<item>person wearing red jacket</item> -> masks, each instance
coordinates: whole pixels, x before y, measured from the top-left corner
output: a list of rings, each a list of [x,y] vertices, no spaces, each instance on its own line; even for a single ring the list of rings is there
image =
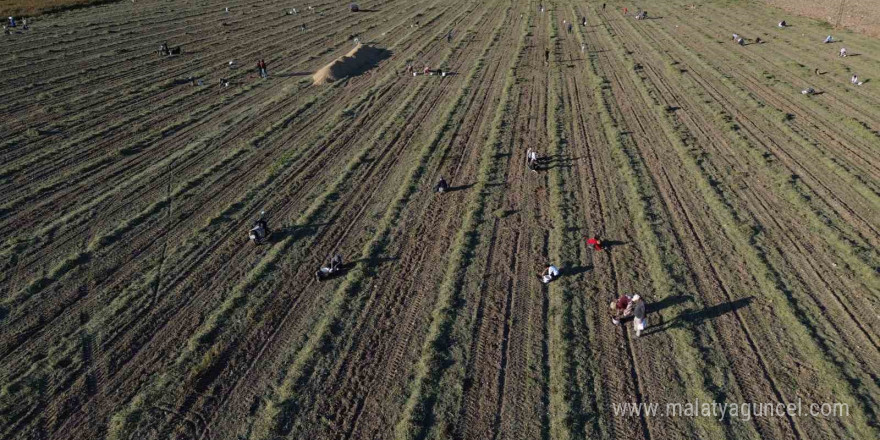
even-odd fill
[[[622,295],[617,300],[611,301],[609,306],[612,313],[612,321],[615,325],[619,325],[622,319],[630,316],[632,312],[632,297],[628,295]]]
[[[603,244],[599,238],[595,236],[594,236],[587,239],[586,242],[588,246],[593,246],[596,251],[600,251],[604,250]]]

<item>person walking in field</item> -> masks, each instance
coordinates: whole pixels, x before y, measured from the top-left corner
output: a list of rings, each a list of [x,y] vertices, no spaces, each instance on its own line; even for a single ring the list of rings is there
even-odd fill
[[[587,26],[587,19],[584,15],[584,17],[582,17],[582,26]]]
[[[585,50],[586,46],[583,42],[581,45],[581,52],[584,53],[585,53]]]
[[[628,11],[628,9],[629,8],[625,7],[623,9],[623,14],[626,15],[627,15]]]
[[[839,52],[839,57],[847,57],[847,52],[846,48],[841,48]]]
[[[550,50],[549,49],[545,49],[545,64],[549,65],[550,54]]]

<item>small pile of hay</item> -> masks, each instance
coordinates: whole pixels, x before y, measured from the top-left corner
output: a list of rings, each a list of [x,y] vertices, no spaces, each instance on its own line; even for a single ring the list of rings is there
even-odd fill
[[[343,56],[338,58],[314,73],[312,77],[315,85],[321,85],[333,82],[346,77],[357,75],[378,63],[382,58],[383,49],[379,49],[368,45],[358,44],[355,48]]]

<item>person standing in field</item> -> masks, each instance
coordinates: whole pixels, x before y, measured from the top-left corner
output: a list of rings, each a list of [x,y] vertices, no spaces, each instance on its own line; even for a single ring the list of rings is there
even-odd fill
[[[545,49],[545,64],[549,64],[550,52],[550,50],[549,49]]]
[[[623,12],[624,15],[627,15],[628,11],[628,8],[626,7],[624,7]]]
[[[640,337],[641,332],[646,328],[646,310],[644,302],[639,295],[634,295],[631,302],[632,307],[633,321],[633,329],[636,333],[636,337]]]

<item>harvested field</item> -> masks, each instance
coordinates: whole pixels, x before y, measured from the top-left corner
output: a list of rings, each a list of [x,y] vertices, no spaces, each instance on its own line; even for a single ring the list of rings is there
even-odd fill
[[[873,439],[880,436],[880,87],[880,40],[856,33],[835,34],[842,42],[822,44],[827,28],[809,19],[788,18],[791,28],[776,28],[778,10],[753,3],[727,1],[642,3],[502,0],[374,0],[353,14],[345,2],[137,0],[43,16],[28,29],[2,36],[0,93],[0,439],[692,439]],[[645,298],[648,327],[637,337],[631,322],[613,325],[607,304],[627,293]],[[271,232],[266,244],[250,243],[247,232],[263,210]],[[314,273],[336,253],[344,257],[342,273],[320,282]],[[560,267],[561,278],[546,285],[538,277],[548,262]],[[341,73],[329,71],[346,53],[359,61]],[[533,171],[524,162],[529,147],[543,156]],[[166,57],[156,52],[163,42],[183,53]],[[606,247],[597,252],[584,241],[596,234]],[[441,195],[432,189],[442,175],[451,187]],[[373,52],[358,56],[354,36]],[[648,8],[648,20],[634,20],[640,6]],[[268,78],[261,78],[256,63],[267,63]],[[747,39],[742,47],[731,42],[733,32]],[[424,68],[444,70],[445,76],[422,74]]]
[[[762,0],[771,5],[776,6],[788,12],[814,18],[825,22],[818,25],[827,25],[828,28],[842,26],[871,36],[880,37],[880,8],[875,0],[835,0],[831,1],[813,0]]]

